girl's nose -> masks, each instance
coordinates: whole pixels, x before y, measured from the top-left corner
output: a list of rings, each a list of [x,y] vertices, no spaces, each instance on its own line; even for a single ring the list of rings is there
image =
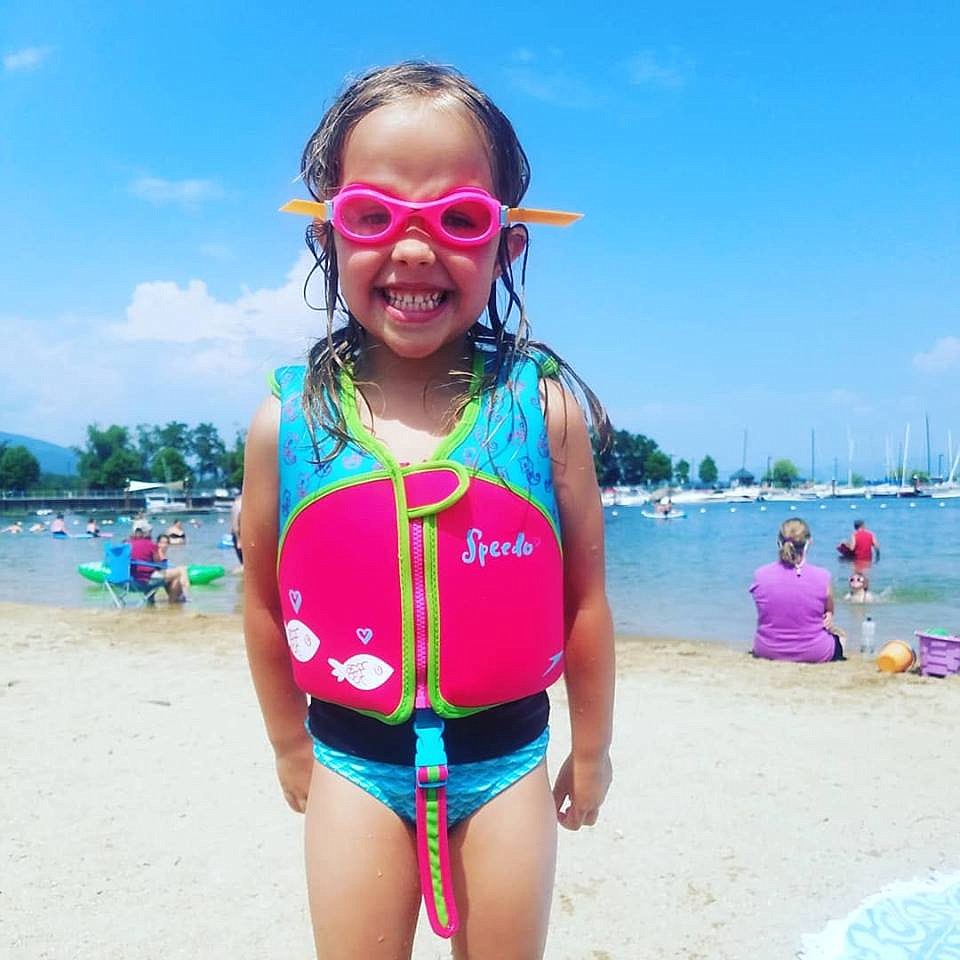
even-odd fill
[[[430,236],[420,218],[412,217],[407,223],[404,230],[395,242],[393,247],[392,258],[406,264],[431,265],[436,259]]]

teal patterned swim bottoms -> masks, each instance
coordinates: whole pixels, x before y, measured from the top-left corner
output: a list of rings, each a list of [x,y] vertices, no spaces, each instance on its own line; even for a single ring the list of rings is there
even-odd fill
[[[500,793],[536,768],[544,759],[549,739],[549,729],[545,729],[538,738],[510,753],[498,758],[469,763],[456,764],[448,766],[447,797],[448,822],[451,826],[468,817]],[[332,749],[313,737],[314,755],[318,763],[350,781],[383,803],[410,824],[415,824],[415,767],[368,760]]]

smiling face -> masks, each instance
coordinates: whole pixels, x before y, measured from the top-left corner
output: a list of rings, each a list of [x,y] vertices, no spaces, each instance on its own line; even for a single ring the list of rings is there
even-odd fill
[[[412,215],[396,238],[377,246],[359,245],[335,234],[341,292],[351,311],[370,336],[402,359],[422,360],[449,346],[461,351],[465,334],[484,311],[496,272],[497,236],[479,248],[453,248],[432,236],[421,217]],[[494,193],[489,155],[474,123],[460,108],[425,100],[409,99],[382,106],[363,117],[349,133],[343,151],[341,185],[366,184],[397,198],[418,201],[437,199],[457,187],[472,186]],[[522,233],[511,234],[510,251],[512,258],[523,249]]]

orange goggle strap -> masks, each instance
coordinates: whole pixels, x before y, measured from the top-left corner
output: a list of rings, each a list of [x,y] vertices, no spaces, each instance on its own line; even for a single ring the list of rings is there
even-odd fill
[[[501,227],[516,223],[534,223],[555,226],[568,226],[582,218],[583,214],[579,213],[530,208],[516,207],[512,208],[503,206],[501,210]],[[321,202],[298,199],[292,199],[278,209],[283,212],[309,216],[318,221],[325,222],[332,219],[332,206],[327,202]]]

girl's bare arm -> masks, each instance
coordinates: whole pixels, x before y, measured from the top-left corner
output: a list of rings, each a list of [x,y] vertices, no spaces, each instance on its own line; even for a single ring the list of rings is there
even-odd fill
[[[271,396],[263,403],[254,416],[246,439],[244,465],[242,547],[244,562],[244,629],[248,660],[269,739],[275,751],[278,773],[285,797],[292,808],[300,812],[305,809],[308,785],[313,763],[311,741],[304,727],[307,699],[294,683],[280,609],[276,572],[278,533],[278,474],[277,435],[279,420],[279,402]]]
[[[545,381],[548,432],[553,460],[553,478],[560,516],[564,558],[564,595],[566,628],[565,667],[573,748],[558,775],[554,792],[561,824],[571,829],[594,823],[613,776],[609,753],[612,734],[615,667],[612,619],[605,592],[604,521],[590,441],[583,415],[574,397],[556,381]],[[569,808],[562,812],[562,806],[569,798]]]

